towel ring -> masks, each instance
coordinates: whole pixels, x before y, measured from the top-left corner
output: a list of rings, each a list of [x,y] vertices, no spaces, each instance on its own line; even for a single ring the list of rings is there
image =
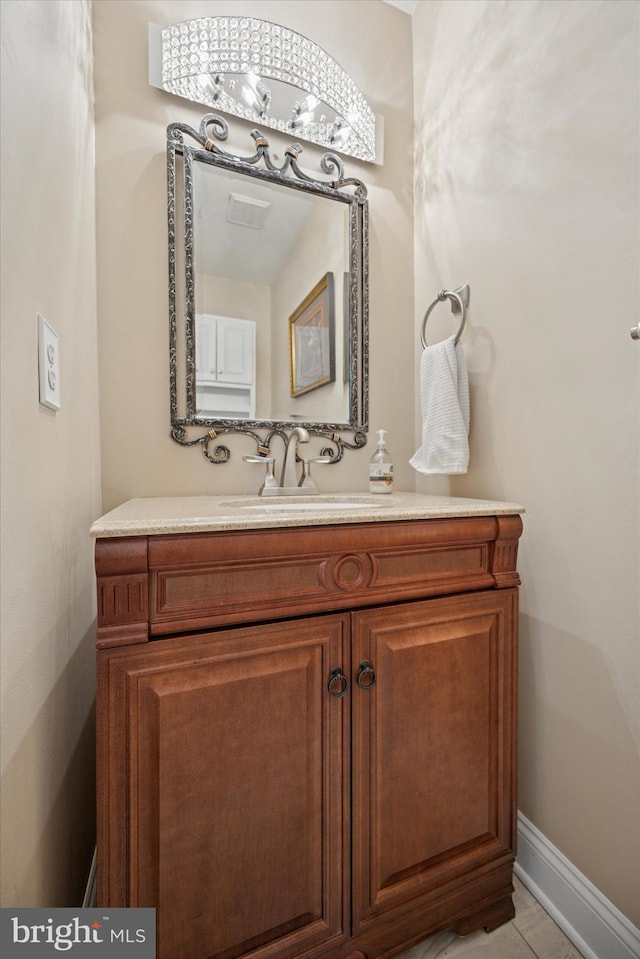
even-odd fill
[[[428,345],[426,341],[426,327],[429,316],[435,307],[439,302],[443,302],[448,299],[452,301],[452,312],[457,313],[461,313],[461,319],[460,326],[454,340],[454,345],[457,345],[466,323],[466,307],[469,301],[469,286],[464,286],[455,291],[440,290],[436,299],[429,307],[426,312],[423,320],[421,332],[421,340],[422,346],[426,349]]]

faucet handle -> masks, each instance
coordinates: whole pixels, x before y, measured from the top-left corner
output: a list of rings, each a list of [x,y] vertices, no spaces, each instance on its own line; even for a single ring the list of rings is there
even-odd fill
[[[331,456],[320,456],[308,458],[300,458],[302,465],[302,476],[299,484],[299,488],[307,490],[311,493],[318,492],[317,488],[310,474],[310,467],[312,463],[325,464],[331,462]]]
[[[243,456],[243,461],[252,464],[262,464],[266,466],[266,474],[265,479],[257,494],[264,495],[265,491],[277,489],[278,485],[275,479],[274,470],[275,458],[252,454]]]

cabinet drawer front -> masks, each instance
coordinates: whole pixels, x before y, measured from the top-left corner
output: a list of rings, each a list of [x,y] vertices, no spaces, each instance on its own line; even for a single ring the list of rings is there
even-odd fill
[[[477,590],[497,585],[492,566],[500,526],[493,517],[475,519],[272,530],[178,536],[157,536],[149,541],[150,596],[150,633],[159,635],[180,630],[350,608],[459,591]]]
[[[359,814],[354,824],[354,932],[365,933],[373,921],[418,907],[423,919],[430,900],[441,900],[443,887],[453,895],[472,878],[511,862],[514,851],[514,804],[515,642],[516,590],[494,591],[354,613],[354,671],[363,660],[371,664],[378,678],[374,687],[354,690],[354,805]],[[464,909],[464,893],[458,904]]]
[[[298,623],[241,629],[166,641],[137,650],[121,648],[99,654],[100,684],[101,773],[100,904],[157,907],[160,959],[229,959],[252,951],[256,958],[272,955],[275,942],[282,958],[328,943],[339,945],[349,933],[345,904],[349,878],[346,845],[348,838],[348,705],[327,693],[327,681],[332,669],[344,663],[347,617],[335,616]]]

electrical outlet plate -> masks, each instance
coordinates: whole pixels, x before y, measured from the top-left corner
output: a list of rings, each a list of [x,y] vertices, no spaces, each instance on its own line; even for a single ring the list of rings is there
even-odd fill
[[[55,411],[61,410],[60,391],[60,372],[58,336],[41,314],[37,313],[38,333],[39,396],[39,403]]]

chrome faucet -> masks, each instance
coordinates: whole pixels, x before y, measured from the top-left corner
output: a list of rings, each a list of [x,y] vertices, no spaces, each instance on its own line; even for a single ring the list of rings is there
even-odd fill
[[[242,457],[244,461],[250,463],[263,463],[266,467],[266,478],[257,495],[264,496],[295,496],[313,494],[318,492],[310,473],[310,464],[315,463],[331,463],[331,457],[326,455],[304,459],[298,456],[298,443],[308,443],[310,438],[308,431],[300,426],[295,426],[286,441],[284,458],[279,483],[275,480],[274,471],[275,461],[273,457],[250,455]],[[298,480],[297,467],[298,459],[302,464],[302,474]]]
[[[307,430],[297,425],[291,432],[286,444],[280,483],[280,488],[284,491],[298,490],[298,481],[296,465],[298,457],[298,443],[308,443],[310,438]]]

